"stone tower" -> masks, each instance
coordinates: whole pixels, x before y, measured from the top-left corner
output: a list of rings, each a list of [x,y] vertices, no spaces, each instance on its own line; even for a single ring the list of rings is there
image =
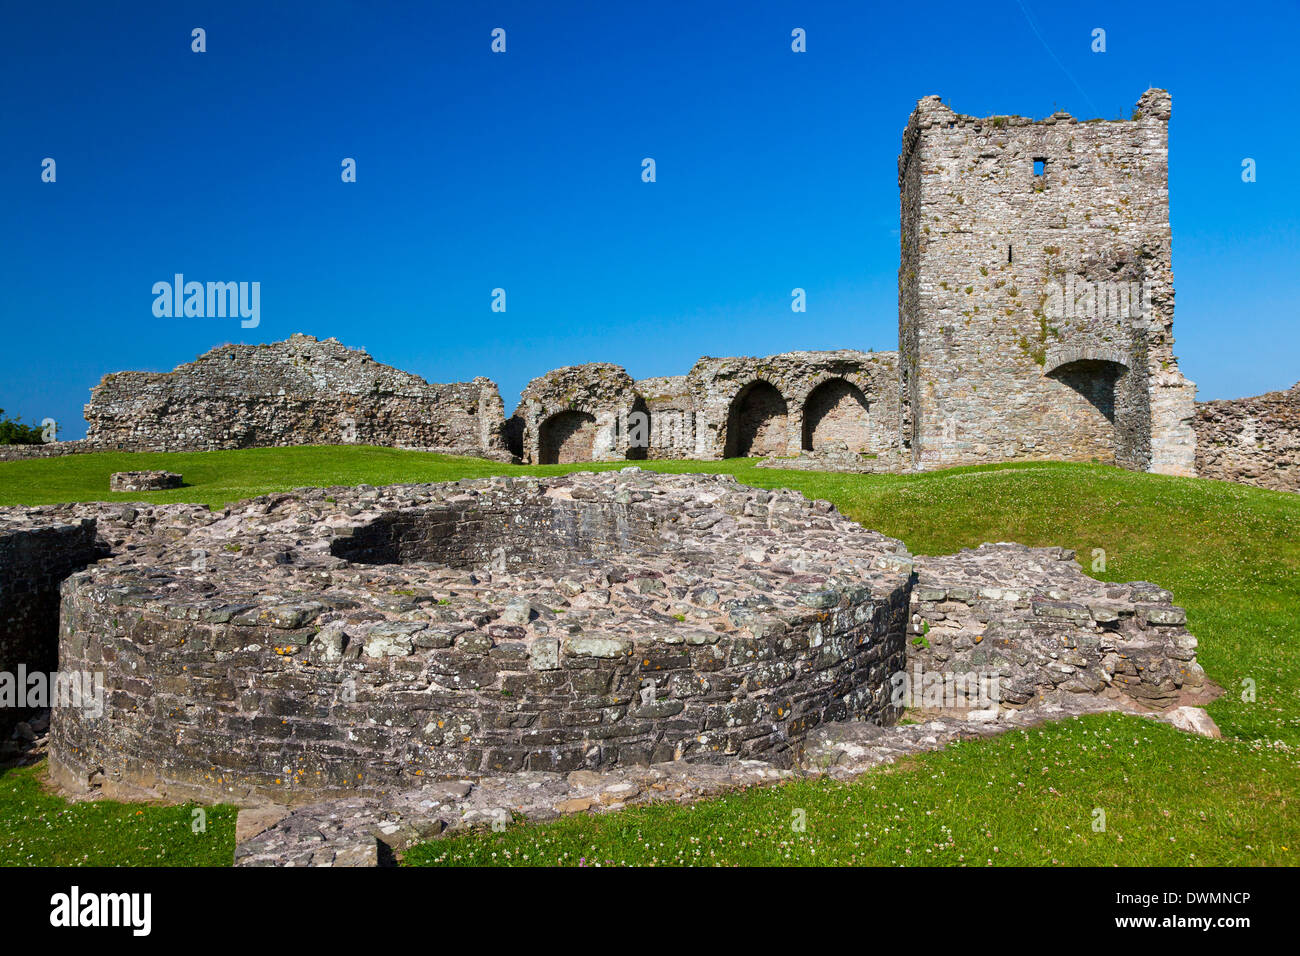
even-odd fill
[[[1172,351],[1173,292],[1168,204],[1167,150],[1171,97],[1162,89],[1144,93],[1130,120],[1078,121],[1061,111],[1039,122],[1016,116],[971,117],[955,113],[933,95],[919,101],[905,129],[898,166],[901,197],[901,250],[899,292],[901,426],[904,461],[919,469],[1017,459],[1099,460],[1138,470],[1187,475],[1194,474],[1194,384],[1183,378]]]

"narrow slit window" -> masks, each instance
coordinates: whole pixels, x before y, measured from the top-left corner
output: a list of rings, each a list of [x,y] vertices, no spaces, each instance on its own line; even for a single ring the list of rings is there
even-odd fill
[[[1045,173],[1047,158],[1033,158],[1033,165],[1034,175],[1037,177],[1042,177]]]

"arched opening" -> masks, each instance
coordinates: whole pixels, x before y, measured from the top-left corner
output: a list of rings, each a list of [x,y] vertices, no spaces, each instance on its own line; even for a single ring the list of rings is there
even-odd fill
[[[1113,426],[1115,421],[1115,384],[1124,370],[1122,366],[1107,361],[1079,360],[1062,365],[1052,371],[1049,376],[1068,386],[1089,403],[1098,415]]]
[[[780,392],[770,383],[761,380],[745,385],[732,401],[729,411],[724,457],[745,457],[779,455],[786,453],[788,448],[787,429],[788,406]]]
[[[584,412],[569,410],[551,416],[542,423],[539,430],[539,464],[560,464],[592,461],[594,457],[594,444],[597,432],[596,417]]]
[[[804,406],[802,449],[809,451],[842,449],[853,454],[871,451],[871,440],[868,402],[860,389],[843,378],[833,378],[821,383],[809,395]]]
[[[1106,359],[1078,359],[1061,363],[1047,373],[1048,377],[1067,387],[1061,391],[1060,402],[1053,411],[1060,417],[1059,434],[1068,442],[1071,457],[1078,459],[1092,457],[1110,464],[1125,459],[1136,438],[1134,431],[1137,409],[1132,407],[1125,384],[1128,370],[1124,365]]]
[[[508,452],[516,458],[522,459],[524,452],[524,442],[525,420],[517,411],[512,417],[506,420],[502,430],[502,437]]]
[[[649,457],[653,428],[653,424],[646,401],[639,394],[634,400],[627,419],[626,451],[625,456],[627,460],[645,460]]]

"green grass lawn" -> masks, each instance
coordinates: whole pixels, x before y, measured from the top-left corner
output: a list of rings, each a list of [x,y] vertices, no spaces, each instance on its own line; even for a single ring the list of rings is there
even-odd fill
[[[1148,580],[1170,589],[1187,611],[1203,668],[1229,692],[1208,708],[1227,739],[1196,740],[1136,718],[1106,717],[1068,722],[924,755],[902,769],[875,771],[853,786],[807,783],[736,795],[686,808],[647,808],[435,843],[411,852],[411,862],[522,862],[651,862],[1065,863],[1084,864],[1288,863],[1300,834],[1300,814],[1290,803],[1300,792],[1300,654],[1294,634],[1300,622],[1300,496],[1217,482],[1138,474],[1102,466],[1046,463],[955,469],[921,475],[839,475],[759,469],[748,459],[719,462],[645,462],[640,466],[670,472],[728,472],[757,487],[787,486],[833,503],[862,524],[902,539],[916,554],[944,553],[994,540],[1076,548],[1085,570],[1106,581]],[[624,465],[522,467],[390,449],[317,447],[186,454],[103,454],[0,463],[0,505],[83,500],[194,501],[212,505],[294,487],[448,480],[494,474],[549,474]],[[180,471],[188,486],[169,492],[112,495],[104,491],[112,471],[145,468]],[[795,807],[807,810],[808,833],[797,836],[786,823]],[[9,813],[9,774],[0,779],[0,815]],[[1090,829],[1094,807],[1107,811],[1105,834]],[[1094,548],[1105,552],[1105,571],[1092,571]],[[0,861],[10,861],[6,832],[0,829]]]
[[[229,866],[233,859],[235,807],[166,806],[98,801],[72,804],[47,792],[43,785],[43,764],[0,773],[0,866]]]
[[[1221,743],[1187,735],[1165,725],[1116,715],[1100,715],[974,742],[961,742],[897,768],[874,771],[850,785],[821,780],[758,788],[688,806],[636,807],[595,817],[575,815],[545,826],[524,826],[427,843],[407,851],[404,862],[414,865],[1097,865],[1162,865],[1291,864],[1297,829],[1294,810],[1286,807],[1296,791],[1295,767],[1240,742]]]

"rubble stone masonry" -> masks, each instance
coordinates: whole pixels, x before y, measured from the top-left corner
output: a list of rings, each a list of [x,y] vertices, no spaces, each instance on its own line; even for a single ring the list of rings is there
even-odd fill
[[[631,469],[538,478],[496,478],[430,485],[312,489],[262,496],[213,512],[198,505],[80,505],[0,510],[0,536],[70,535],[71,550],[47,543],[18,563],[47,597],[28,619],[40,644],[27,650],[73,672],[103,674],[103,710],[57,708],[51,717],[51,776],[68,791],[100,790],[104,796],[289,803],[418,789],[437,779],[465,780],[527,772],[568,774],[669,762],[711,763],[755,760],[790,768],[816,728],[846,719],[891,726],[904,706],[931,707],[899,696],[900,678],[940,674],[998,681],[998,694],[980,719],[1043,704],[1071,707],[1084,698],[1159,711],[1212,696],[1183,613],[1164,590],[1144,583],[1106,584],[1083,576],[1069,551],[1004,544],[915,561],[900,541],[863,529],[823,501],[740,485],[731,476],[667,475]],[[61,575],[61,607],[47,598]]]
[[[896,720],[888,679],[903,666],[912,558],[899,542],[851,523],[824,501],[740,486],[731,476],[667,476],[632,471],[408,486],[313,489],[260,497],[217,513],[182,538],[160,536],[64,580],[59,651],[62,666],[106,675],[107,703],[103,716],[62,709],[53,718],[52,774],[68,788],[101,787],[106,794],[304,802],[329,794],[371,793],[445,777],[530,770],[573,771],[677,759],[712,762],[739,755],[787,764],[808,730],[830,719]]]
[[[1235,481],[1283,491],[1300,491],[1300,382],[1288,390],[1267,393],[1256,397],[1206,402],[1198,405],[1196,418],[1197,450],[1196,471],[1202,477]]]
[[[17,675],[22,667],[26,672],[52,673],[57,665],[59,585],[65,577],[109,552],[97,545],[94,518],[55,519],[38,511],[0,519],[0,674]],[[29,707],[0,706],[0,734],[7,734],[13,724],[28,713]]]
[[[335,340],[296,334],[281,342],[259,346],[231,345],[218,347],[168,373],[123,372],[107,376],[94,390],[86,410],[88,446],[149,451],[205,450],[307,444],[372,444],[501,457],[506,452],[502,432],[504,409],[496,386],[486,378],[455,384],[429,384],[419,377],[379,363],[363,352],[347,348]]]
[[[955,113],[933,95],[920,100],[905,130],[899,164],[901,199],[901,252],[899,280],[900,359],[905,447],[912,465],[922,468],[1019,459],[1100,460],[1139,470],[1192,475],[1194,386],[1182,377],[1172,350],[1173,291],[1168,208],[1167,139],[1172,100],[1165,91],[1152,89],[1143,94],[1130,121],[1079,121],[1062,112],[1037,122],[1020,116],[971,117]]]

